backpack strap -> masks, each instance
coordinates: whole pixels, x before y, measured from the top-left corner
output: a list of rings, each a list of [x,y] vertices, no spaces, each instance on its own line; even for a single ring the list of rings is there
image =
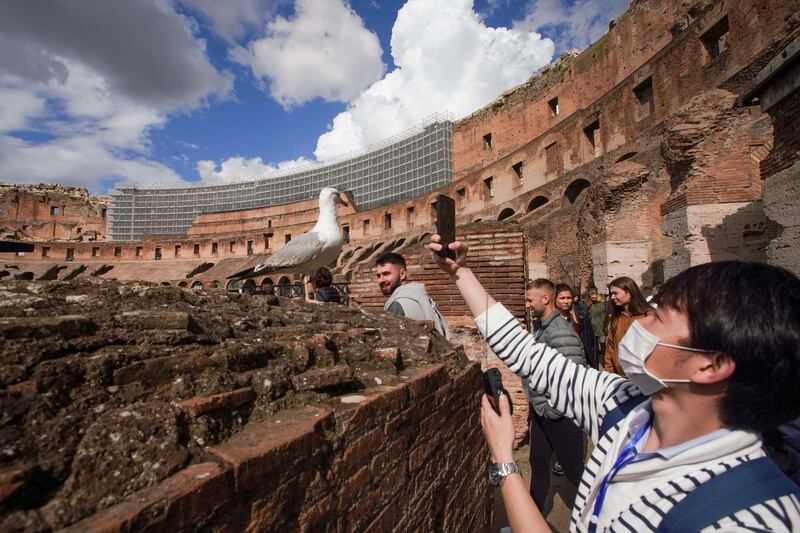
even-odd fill
[[[643,403],[649,398],[644,395],[640,396],[635,396],[628,399],[611,410],[604,416],[599,432],[599,437],[602,438],[609,430],[615,426],[631,412],[634,408]]]
[[[793,493],[800,495],[800,489],[767,456],[745,462],[717,475],[696,488],[668,511],[657,528],[658,533],[698,532],[725,517],[763,502]]]

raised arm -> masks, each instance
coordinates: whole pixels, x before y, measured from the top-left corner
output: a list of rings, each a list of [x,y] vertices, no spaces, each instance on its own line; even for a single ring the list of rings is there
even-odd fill
[[[455,259],[443,258],[436,253],[442,249],[439,235],[433,235],[429,247],[433,252],[433,257],[438,266],[450,276],[464,299],[473,317],[477,317],[498,302],[488,293],[474,274],[466,265],[466,261],[468,248],[466,244],[461,242],[450,243],[449,249],[455,252]]]
[[[599,435],[599,428],[606,413],[632,396],[640,396],[640,392],[630,381],[615,375],[578,365],[543,343],[536,343],[532,335],[522,328],[512,314],[488,294],[474,274],[467,266],[467,247],[465,243],[455,242],[449,246],[456,254],[455,260],[442,258],[434,253],[434,262],[452,277],[475,319],[477,325],[490,347],[511,370],[520,376],[529,380],[529,386],[537,392],[549,395],[551,405],[571,418],[596,442]],[[434,235],[429,246],[433,252],[441,250],[438,236]]]

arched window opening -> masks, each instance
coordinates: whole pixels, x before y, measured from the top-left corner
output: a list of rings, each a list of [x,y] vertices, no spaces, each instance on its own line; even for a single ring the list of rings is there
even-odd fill
[[[590,186],[590,184],[587,180],[583,179],[577,179],[570,184],[566,189],[564,193],[565,205],[570,205],[575,203],[575,202],[582,192]]]
[[[530,202],[527,208],[527,212],[531,212],[547,204],[549,200],[544,196],[537,196]]]
[[[515,214],[514,210],[510,208],[506,208],[502,210],[498,216],[498,221],[499,221],[505,220],[511,217]]]

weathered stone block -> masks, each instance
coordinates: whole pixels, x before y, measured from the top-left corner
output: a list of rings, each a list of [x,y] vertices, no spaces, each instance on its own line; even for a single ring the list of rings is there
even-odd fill
[[[770,222],[766,217],[761,202],[740,202],[693,205],[670,212],[662,217],[662,232],[666,235],[672,237],[674,243],[673,254],[665,260],[664,268],[665,280],[670,278],[690,267],[712,261],[735,260],[766,262],[766,248],[768,243],[777,233],[775,224]]]
[[[124,312],[116,318],[128,327],[133,328],[139,328],[147,330],[176,330],[191,331],[196,329],[196,325],[189,314],[185,312],[173,311],[152,311],[140,310],[134,311]]]
[[[352,382],[354,378],[353,372],[350,366],[346,364],[312,370],[296,375],[292,377],[292,383],[294,388],[299,391],[312,390],[330,386],[343,384]]]
[[[651,265],[651,242],[646,240],[638,241],[604,241],[593,246],[592,255],[595,287],[604,288],[614,279],[621,276],[631,277],[641,286],[647,285],[652,287],[652,277],[645,284],[645,274]]]
[[[227,476],[227,470],[216,463],[202,463],[189,466],[156,486],[139,492],[124,502],[104,510],[70,527],[66,531],[78,533],[102,532],[153,531],[173,531],[187,529],[197,529],[202,523],[230,500],[232,493]]]
[[[179,407],[191,415],[195,417],[217,409],[232,409],[253,400],[256,396],[254,391],[250,386],[232,391],[209,396],[193,398],[179,402]]]
[[[796,162],[792,167],[768,177],[764,183],[764,212],[767,217],[782,227],[780,234],[770,241],[766,252],[769,263],[786,268],[800,276],[800,218],[800,164]]]
[[[259,423],[248,425],[244,430],[219,446],[208,448],[207,451],[229,464],[233,468],[236,492],[240,493],[252,491],[266,480],[273,479],[278,471],[297,459],[311,456],[314,449],[323,440],[322,427],[333,417],[330,410],[307,406],[302,408],[284,411]]]
[[[0,337],[7,339],[15,339],[24,338],[43,339],[53,337],[65,339],[71,339],[79,336],[92,334],[97,328],[95,323],[87,317],[82,315],[64,315],[52,317],[6,317],[0,318]]]

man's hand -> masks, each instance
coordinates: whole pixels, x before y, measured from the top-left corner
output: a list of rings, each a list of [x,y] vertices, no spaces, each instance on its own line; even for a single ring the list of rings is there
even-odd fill
[[[437,252],[442,251],[441,238],[438,234],[431,235],[431,241],[428,247],[432,252],[434,262],[445,272],[452,276],[456,273],[459,268],[466,266],[466,261],[468,246],[466,243],[458,241],[452,243],[447,247],[455,253],[455,260],[441,257]]]
[[[492,461],[494,463],[514,463],[513,447],[515,432],[510,411],[509,399],[507,394],[501,394],[499,399],[500,415],[493,409],[489,396],[485,394],[482,397],[481,424],[485,438],[490,449]]]

